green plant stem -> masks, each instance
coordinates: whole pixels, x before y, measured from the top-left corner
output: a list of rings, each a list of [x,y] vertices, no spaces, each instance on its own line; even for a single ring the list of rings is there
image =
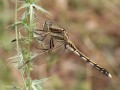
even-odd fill
[[[31,47],[31,42],[33,38],[33,34],[32,30],[34,29],[34,19],[33,21],[34,15],[34,11],[33,6],[34,0],[25,0],[25,5],[27,4],[31,6],[25,7],[27,6],[20,6],[25,8],[23,9],[27,9],[26,10],[24,14],[26,15],[23,15],[24,19],[23,17],[21,21],[25,21],[22,23],[27,26],[26,30],[25,28],[26,34],[25,33],[26,37],[24,36],[26,38],[22,38],[22,36],[19,30],[18,29],[17,24],[15,28],[16,32],[16,42],[17,50],[18,58],[19,62],[17,63],[21,64],[21,63],[23,64],[27,61],[31,61],[31,49],[30,51]],[[26,64],[25,67],[25,68],[20,69],[21,74],[23,82],[24,82],[24,89],[27,90],[32,90],[32,81],[30,75],[31,70],[32,66],[30,62]],[[17,9],[17,4],[18,0],[16,0],[16,4],[15,11],[16,9],[15,14],[15,23],[17,23],[17,12],[18,14]],[[42,9],[40,8],[39,8],[40,10]],[[22,55],[21,57],[19,56]]]
[[[30,51],[30,46],[32,37],[31,34],[31,26],[30,17],[30,13],[27,18],[27,23],[28,27],[29,27],[27,31],[29,31],[27,33],[27,37],[29,41],[29,43],[27,45],[27,51],[28,59],[27,60],[31,61],[30,58],[31,60]],[[27,74],[28,78],[28,82],[29,90],[31,90],[31,79],[30,75],[31,67],[31,63],[28,63],[27,67],[28,66],[27,72],[28,76]],[[31,8],[27,8],[27,13],[29,13],[29,9]]]
[[[17,49],[18,59],[20,62],[20,55],[19,42],[19,32],[16,24],[15,28],[16,36],[16,45]],[[18,3],[17,5],[18,0],[16,0],[15,9],[15,23],[17,23],[17,9]],[[20,70],[21,75],[24,85],[25,87],[26,85],[23,72],[24,71]]]

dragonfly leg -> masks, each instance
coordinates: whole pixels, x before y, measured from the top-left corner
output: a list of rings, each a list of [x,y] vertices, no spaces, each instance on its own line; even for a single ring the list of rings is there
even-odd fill
[[[54,41],[52,37],[51,37],[50,41],[50,45],[49,49],[55,48],[54,47]]]
[[[40,43],[38,44],[42,45],[42,46],[45,50],[46,48],[43,44],[42,42],[44,41],[47,36],[47,34],[46,34],[41,38],[37,37],[39,38],[34,38]],[[39,47],[38,49],[40,49]],[[36,48],[37,48],[37,47],[36,46]]]
[[[40,41],[43,42],[45,38],[46,36],[47,38],[47,34],[46,34],[41,37],[43,38],[38,38],[40,37],[36,38],[40,43]]]
[[[49,51],[53,49],[54,47],[54,41],[52,37],[51,37],[49,45],[49,48],[47,48],[42,44],[42,40],[41,43],[39,44],[41,44],[43,48],[40,48],[36,47],[36,48],[44,51],[48,50]],[[43,40],[44,40],[44,39],[43,38]],[[38,39],[38,41],[39,41],[39,40]]]
[[[49,48],[40,49],[43,50],[49,50],[49,51],[53,49],[54,47],[54,41],[52,37],[51,37],[49,45]]]

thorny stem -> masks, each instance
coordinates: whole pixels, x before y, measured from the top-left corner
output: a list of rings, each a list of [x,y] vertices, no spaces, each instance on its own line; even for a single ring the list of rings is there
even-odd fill
[[[34,23],[33,19],[34,17],[34,13],[33,6],[30,4],[35,1],[33,0],[25,0],[25,4],[28,4],[28,2],[30,6],[28,7],[23,7],[26,9],[25,18],[22,18],[26,21],[24,23],[27,27],[25,31],[26,31],[26,35],[25,39],[23,40],[21,37],[21,34],[19,30],[18,29],[17,25],[16,26],[15,25],[16,37],[16,41],[17,51],[19,63],[21,64],[21,60],[23,64],[24,62],[28,61],[31,61],[31,49],[30,51],[31,47],[30,48],[31,44],[31,40],[33,39],[33,35],[32,31],[34,27],[34,26],[33,22]],[[30,62],[26,64],[25,68],[21,69],[20,70],[21,74],[24,84],[25,90],[32,90],[32,81],[30,75],[31,67],[32,67]],[[15,23],[17,24],[17,15],[18,14],[17,9],[18,4],[17,6],[17,4],[18,0],[16,0],[15,13]],[[25,40],[26,42],[23,43],[23,42]],[[22,55],[22,58],[19,56]],[[26,74],[26,78],[25,76]]]
[[[28,58],[27,56],[27,61],[31,61],[30,48],[30,47],[32,36],[31,32],[32,28],[32,21],[30,19],[31,15],[30,17],[31,14],[30,13],[27,17],[27,26],[29,27],[27,31],[27,37],[29,41],[27,45],[27,52]],[[30,75],[31,67],[31,63],[29,63],[28,62],[27,67],[28,65],[27,70],[28,82],[29,90],[31,90],[31,79]],[[31,8],[27,8],[27,13],[29,13],[30,9]]]
[[[17,49],[18,59],[20,62],[20,54],[19,41],[19,32],[16,24],[15,26],[16,38],[16,45]],[[18,0],[16,0],[15,9],[15,23],[17,23],[17,9],[18,3],[17,5]],[[25,87],[26,85],[24,78],[24,75],[22,70],[20,70],[21,75],[24,85]]]
[[[20,54],[22,53],[23,60],[28,61],[30,61],[31,58],[30,53],[30,46],[32,37],[31,33],[32,27],[31,29],[32,24],[32,20],[30,23],[30,15],[31,14],[27,15],[26,20],[27,18],[27,22],[26,23],[29,28],[27,28],[26,32],[27,30],[27,37],[26,35],[27,41],[27,43],[26,44],[22,43],[22,40],[18,38],[20,37],[19,34],[20,33],[17,28],[17,24],[15,27],[16,35],[16,41],[17,51],[19,63],[20,61],[21,63]],[[31,82],[32,84],[30,74],[31,69],[31,65],[29,62],[25,68],[25,72],[27,76],[27,81],[29,82],[26,82],[24,75],[24,70],[22,69],[20,69],[20,71],[24,84],[25,88],[29,90],[31,90]],[[15,23],[17,23],[17,4],[18,0],[16,0],[15,13]],[[28,6],[26,9],[27,14],[28,13],[29,13],[30,8]],[[29,4],[29,0],[26,0],[26,4],[28,2]],[[21,48],[21,53],[20,52],[20,51],[19,44]]]

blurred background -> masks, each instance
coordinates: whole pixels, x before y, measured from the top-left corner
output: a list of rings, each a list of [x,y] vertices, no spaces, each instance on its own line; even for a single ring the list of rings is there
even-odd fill
[[[57,57],[56,60],[57,59],[55,63],[41,65],[43,66],[36,67],[32,70],[31,75],[32,79],[40,79],[42,78],[53,77],[46,81],[44,85],[46,89],[53,90],[119,90],[120,80],[120,29],[120,0],[39,0],[41,1],[37,3],[52,14],[52,20],[53,20],[57,23],[64,28],[65,28],[68,33],[70,38],[74,43],[79,50],[100,65],[108,70],[112,75],[112,79],[109,78],[103,75],[80,59],[79,57],[71,53],[67,53],[61,57]],[[10,41],[14,39],[15,37],[15,31],[7,27],[14,22],[15,4],[15,0],[0,0],[0,86],[1,90],[7,90],[5,86],[12,84],[13,82],[21,86],[22,82],[19,71],[14,68],[11,64],[8,64],[6,60],[10,57],[15,55],[16,53],[16,49],[14,44],[10,44]],[[21,1],[23,0],[18,0]]]

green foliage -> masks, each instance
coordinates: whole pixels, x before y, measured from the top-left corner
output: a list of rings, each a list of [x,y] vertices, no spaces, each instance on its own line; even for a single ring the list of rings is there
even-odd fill
[[[30,62],[28,64],[24,65],[24,62],[29,61],[31,61],[33,57],[35,57],[37,54],[31,52],[30,49],[31,42],[33,41],[33,36],[34,38],[32,30],[35,28],[35,24],[36,22],[34,20],[34,16],[35,12],[34,9],[36,9],[41,12],[50,14],[50,13],[46,11],[46,10],[39,6],[35,4],[38,0],[27,0],[20,5],[22,6],[17,9],[17,2],[16,0],[16,5],[15,20],[15,24],[10,25],[9,27],[15,28],[16,32],[16,38],[15,42],[16,40],[17,53],[18,53],[17,55],[10,58],[9,59],[9,60],[13,59],[15,59],[10,62],[15,63],[16,67],[18,67],[19,71],[21,72],[21,76],[23,80],[24,86],[25,87],[19,88],[18,86],[14,85],[10,86],[10,89],[13,90],[24,90],[22,89],[29,90],[43,90],[42,85],[41,87],[42,82],[46,80],[47,79],[37,80],[32,80],[30,76],[30,74],[32,66]],[[23,9],[25,10],[20,20],[18,21],[17,19],[17,15],[20,10],[21,10]],[[26,34],[24,37],[22,34],[20,30],[19,31],[19,26],[25,27],[25,28],[21,30],[23,30],[27,33]],[[27,78],[26,79],[24,75],[26,75]]]

